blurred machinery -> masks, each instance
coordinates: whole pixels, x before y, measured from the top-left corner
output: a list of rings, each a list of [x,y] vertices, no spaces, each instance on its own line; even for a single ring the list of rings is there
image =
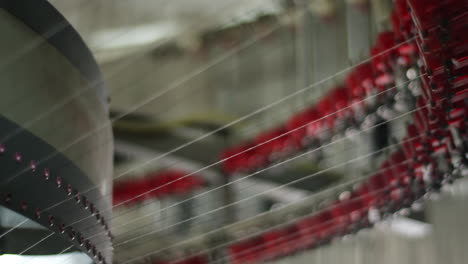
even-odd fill
[[[76,2],[97,7],[92,12],[73,13],[77,6],[58,1],[50,1],[73,23],[97,57],[105,77],[100,72],[89,50],[64,18],[47,1],[1,1],[0,27],[12,37],[1,42],[0,82],[9,88],[1,92],[0,163],[3,172],[0,187],[0,249],[7,264],[24,255],[44,255],[65,256],[74,262],[178,264],[233,263],[445,263],[462,264],[468,256],[464,247],[467,235],[464,226],[468,216],[464,209],[467,200],[468,22],[468,0],[381,0],[231,1],[182,3],[103,1],[94,3]],[[134,7],[135,17],[107,16],[130,13],[129,7]],[[103,78],[109,88],[109,97],[104,90]]]

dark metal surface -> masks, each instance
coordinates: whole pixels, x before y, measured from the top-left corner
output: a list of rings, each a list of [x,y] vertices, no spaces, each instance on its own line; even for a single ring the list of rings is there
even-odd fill
[[[31,246],[32,242],[30,241],[38,241],[50,234],[50,231],[46,230],[28,229],[16,229],[8,234],[8,238],[3,240],[3,244],[0,246],[2,250],[0,254],[12,254],[20,252],[25,249]],[[28,251],[27,254],[32,255],[46,255],[51,254],[51,251],[55,253],[60,252],[66,248],[63,246],[69,243],[56,233],[52,237],[44,241]],[[6,231],[6,229],[1,231]]]
[[[62,15],[46,0],[0,0],[0,7],[18,19],[42,37],[47,42],[58,50],[62,55],[68,59],[71,64],[79,70],[81,74],[85,77],[92,87],[99,87],[103,86],[101,72],[92,54],[80,36]],[[103,103],[106,103],[107,99],[103,89],[95,89],[103,93],[99,95]]]
[[[108,223],[110,216],[108,208],[108,197],[104,198],[90,176],[82,171],[88,168],[80,168],[65,155],[51,145],[52,137],[45,140],[21,126],[21,120],[10,120],[4,116],[11,112],[0,113],[0,138],[7,139],[0,147],[0,204],[44,226],[47,230],[16,229],[3,236],[0,240],[1,253],[18,254],[56,254],[68,247],[85,252],[96,262],[112,263],[112,246]],[[93,94],[86,94],[86,100],[91,96],[90,103],[96,97],[103,110],[107,109],[107,97],[103,85],[101,73],[91,53],[79,35],[66,20],[47,0],[0,0],[0,8],[22,23],[38,35],[40,43],[18,43],[20,52],[13,59],[21,61],[25,57],[29,55],[44,43],[49,44],[78,71],[87,82],[87,86]],[[71,70],[57,67],[44,59],[34,59],[28,64],[40,68],[46,68],[58,73]],[[25,75],[19,78],[35,78],[31,73],[35,70],[19,68],[18,76]],[[85,121],[88,114],[95,118],[108,115],[100,112],[80,111]],[[39,85],[34,87],[26,86],[27,89],[41,89],[45,95],[52,89]],[[2,94],[6,98],[15,93],[8,85]],[[76,117],[74,109],[61,110],[71,118]],[[73,91],[70,83],[60,84],[65,91]],[[74,130],[82,132],[87,127],[82,125]],[[68,130],[64,130],[64,136],[73,139]],[[91,157],[104,158],[90,153],[83,153]],[[10,231],[7,226],[0,232]],[[44,127],[48,125],[49,120],[43,122]],[[58,82],[51,77],[49,82]],[[14,62],[7,61],[6,67]],[[34,109],[39,113],[44,109]],[[106,176],[102,173],[94,176]],[[16,80],[14,75],[9,80]]]
[[[87,192],[93,185],[86,175],[68,159],[54,148],[28,131],[24,130],[13,138],[5,145],[0,147],[0,204],[37,222],[55,232],[54,238],[64,240],[63,249],[72,244],[95,259],[101,254],[110,264],[111,254],[111,240],[108,226],[109,212],[104,210],[106,205],[99,191],[95,190]],[[16,124],[0,116],[0,138],[18,129]],[[10,240],[14,241],[15,233],[13,232],[4,237],[3,243],[8,245]],[[30,247],[38,240],[30,239]],[[4,252],[12,254],[20,252]],[[24,254],[33,253],[32,251]]]

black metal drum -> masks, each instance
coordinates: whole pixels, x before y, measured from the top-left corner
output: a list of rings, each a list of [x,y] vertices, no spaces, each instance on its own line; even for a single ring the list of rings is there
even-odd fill
[[[91,53],[77,33],[64,18],[46,0],[0,0],[0,113],[0,220],[0,254],[42,255],[79,250],[85,252],[97,263],[112,263],[112,247],[110,231],[113,138],[109,119],[107,97],[99,69]]]

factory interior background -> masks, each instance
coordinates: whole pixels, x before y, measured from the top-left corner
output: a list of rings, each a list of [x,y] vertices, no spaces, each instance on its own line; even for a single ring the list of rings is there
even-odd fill
[[[311,264],[464,264],[468,258],[468,27],[468,0],[132,0],[0,0],[0,201],[0,264],[68,263],[147,264],[242,264],[246,263]]]

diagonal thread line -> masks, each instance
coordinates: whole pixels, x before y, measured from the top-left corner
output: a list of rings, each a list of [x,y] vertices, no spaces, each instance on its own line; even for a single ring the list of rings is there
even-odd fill
[[[329,80],[333,78],[337,75],[344,73],[370,60],[374,57],[379,56],[404,44],[412,40],[410,39],[384,51],[359,63],[344,69],[331,76],[326,78],[311,85],[295,92],[272,103],[260,108],[255,111],[232,122],[220,128],[206,134],[198,138],[188,142],[172,150],[161,155],[150,161],[151,162],[164,157],[173,153],[185,147],[212,135],[226,128],[253,116],[268,109],[281,103],[291,98],[304,92],[313,87]],[[79,139],[79,140],[91,135],[95,131],[91,131],[91,133],[88,133]],[[64,149],[66,149],[71,146],[78,142],[73,142]],[[84,192],[87,192],[94,189],[100,185],[98,185],[88,190]],[[7,180],[11,180],[19,175],[15,175]],[[40,161],[41,162],[50,158],[49,156],[45,159]],[[51,208],[57,205],[55,205],[47,209]],[[125,174],[118,176],[120,177]],[[181,178],[177,179],[180,180]],[[103,129],[102,128],[97,129]]]
[[[382,92],[368,97],[361,101],[362,102],[371,98],[377,96],[390,90],[395,88],[396,86],[393,87],[388,89]],[[343,109],[341,109],[334,113],[333,113],[321,118],[321,119],[315,120],[309,123],[309,124],[313,122],[317,122],[322,119],[327,117],[332,115],[338,112],[343,111]],[[202,170],[210,167],[215,165],[209,165],[209,166],[202,168],[202,169],[190,174],[188,174],[182,177],[187,177]],[[251,148],[252,149],[258,146],[268,143],[268,141],[261,143]],[[72,225],[80,222],[90,217],[85,218],[72,223]],[[110,208],[111,209],[124,203],[128,202],[128,200],[122,203],[115,205]],[[294,131],[296,131],[292,130],[282,135],[278,136],[278,138]],[[175,182],[181,179],[177,180],[173,181],[166,184],[166,186]],[[60,202],[56,205],[52,206],[45,210],[48,210],[59,204],[61,204],[61,202]],[[225,160],[229,159],[235,156],[235,155],[232,156],[227,158],[221,161],[221,162]],[[65,200],[63,201],[66,201],[74,198],[69,198]],[[258,174],[262,171],[254,173],[254,174]],[[164,185],[157,188],[156,189],[163,187],[164,187]],[[134,197],[129,200],[131,200],[135,199],[135,197]],[[274,166],[278,166],[281,164],[277,164]],[[164,208],[161,210],[165,210],[168,208]],[[355,104],[350,105],[349,107],[353,106]],[[361,102],[357,102],[356,104]],[[295,129],[299,129],[301,128],[299,128]],[[121,174],[124,175],[126,174]],[[153,191],[155,190],[150,190]]]
[[[272,168],[282,165],[290,161],[314,152],[324,148],[342,141],[355,135],[351,135],[334,142],[328,143],[310,151],[303,153],[302,154],[274,165],[270,167],[265,168],[259,171],[255,172],[228,184],[235,183],[244,179],[248,178]],[[158,213],[190,200],[191,200],[204,195],[210,192],[215,191],[227,185],[226,184],[207,191],[199,194],[195,196],[172,205],[161,209],[154,213]],[[380,93],[370,96],[359,102],[354,103],[358,104],[365,100],[367,100],[379,95],[385,92],[395,88],[396,86]],[[194,172],[188,174],[182,177],[187,177],[208,168],[214,165],[209,165]],[[140,195],[141,196],[158,189],[168,185],[172,183],[172,182],[167,183],[167,184],[153,189]],[[145,215],[120,226],[124,226],[150,215],[146,215]],[[401,117],[409,114],[411,112],[407,112],[391,120],[385,122],[389,122],[397,119]],[[252,147],[251,149],[267,143],[270,141],[277,139],[275,138],[271,139],[271,140],[264,142]],[[278,136],[277,138],[293,132],[301,127],[290,131]],[[136,197],[133,197],[128,200],[114,206],[112,207],[116,207],[133,199]],[[378,124],[364,130],[367,131],[382,124]],[[341,109],[336,112],[322,118],[325,118],[336,113],[345,110]],[[117,217],[130,213],[133,209],[122,214]],[[315,122],[319,121],[320,119],[309,122],[309,124]],[[361,131],[356,134],[360,134],[365,131]],[[226,158],[227,159],[231,158],[236,155]],[[348,108],[353,106],[354,104],[347,107]],[[303,127],[307,125],[306,123]],[[174,182],[178,180],[172,181]]]
[[[296,204],[305,200],[313,198],[321,195],[328,192],[343,188],[349,185],[366,179],[370,176],[381,171],[384,171],[404,163],[411,162],[411,158],[398,164],[394,164],[387,168],[381,168],[375,172],[369,173],[365,176],[361,177],[357,179],[353,179],[341,184],[323,190],[304,198],[300,201],[290,204],[292,205]],[[149,255],[145,255],[145,257],[156,254],[174,247],[179,246],[188,242],[189,241],[195,240],[204,236],[229,227],[239,223],[233,223],[228,226],[216,229],[204,234],[181,241],[175,244],[170,246],[153,252]],[[263,233],[263,232],[277,228],[280,226],[285,226],[296,221],[300,219],[309,217],[310,215],[302,216],[298,218],[289,221],[285,223],[281,223],[278,225],[269,229],[260,231],[255,234],[250,235],[247,237],[252,237],[259,234]],[[256,219],[262,216],[276,211],[279,211],[283,208],[278,208],[271,212],[267,212],[254,216],[240,222],[246,222],[251,220]],[[232,243],[232,241],[227,243],[213,247],[214,248],[218,248]],[[133,261],[138,259],[136,258],[124,263],[125,264]],[[336,205],[332,205],[331,208],[337,207]],[[411,139],[412,140],[421,136],[418,136]],[[313,213],[314,215],[320,212],[320,211]],[[360,197],[356,197],[351,200],[357,199]],[[244,239],[246,237],[238,239]]]
[[[353,159],[351,159],[343,163],[338,164],[319,171],[302,178],[300,178],[282,185],[276,187],[256,194],[248,197],[229,204],[223,206],[207,212],[179,222],[159,230],[155,230],[138,236],[127,240],[114,246],[118,247],[122,245],[142,238],[158,232],[172,227],[188,221],[229,207],[246,201],[275,190],[280,189],[303,180],[309,178],[319,175],[323,173],[355,162],[361,160],[374,156],[376,154],[395,146],[399,144],[394,144],[387,147]],[[234,183],[246,178],[247,176],[234,181],[228,184]],[[292,160],[287,160],[288,162]]]
[[[293,161],[299,158],[333,145],[370,130],[382,124],[381,123],[370,127],[357,133],[337,140],[291,158],[251,174],[245,176],[218,187],[209,190],[173,204],[169,206],[134,219],[118,226],[119,227],[125,226],[145,218],[161,212],[186,202],[200,197],[229,185],[234,184],[251,177],[257,174],[278,166],[280,166]],[[152,231],[143,235],[142,237],[165,230],[170,228],[206,215],[210,214],[251,199],[272,191],[286,187],[312,177],[317,176],[325,172],[337,168],[332,167],[298,179],[265,191],[258,193],[254,195],[235,202],[204,213],[184,220],[161,229]],[[393,121],[419,110],[419,108],[410,112],[398,116],[391,120],[387,121],[388,122]],[[339,167],[355,162],[357,160],[350,160],[336,166]],[[115,247],[117,247],[122,243],[118,243]],[[365,156],[358,159],[368,158]],[[373,155],[376,153],[372,153],[369,155]],[[133,231],[131,230],[125,233]]]

